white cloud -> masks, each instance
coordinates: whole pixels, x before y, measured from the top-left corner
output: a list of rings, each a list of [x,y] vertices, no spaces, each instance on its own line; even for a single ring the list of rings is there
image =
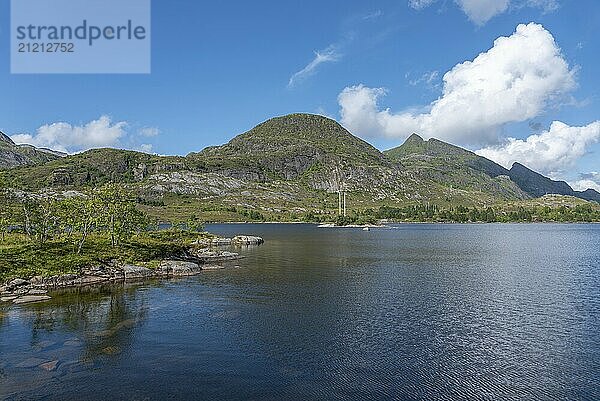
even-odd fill
[[[158,128],[154,127],[145,127],[141,129],[138,131],[139,135],[146,137],[155,137],[159,135],[160,134],[160,130]]]
[[[137,150],[144,153],[152,154],[153,152],[153,145],[151,144],[142,144],[135,150]]]
[[[558,0],[526,0],[523,4],[523,0],[519,3],[521,4],[517,3],[518,6],[524,6],[541,8],[545,12],[549,12],[556,11],[560,6]]]
[[[580,180],[571,183],[571,186],[574,190],[579,191],[585,191],[589,189],[592,189],[598,191],[596,192],[600,192],[600,185],[598,182],[590,180]]]
[[[582,174],[580,180],[570,183],[574,190],[580,191],[584,191],[588,189],[593,189],[600,192],[600,172],[590,172],[592,173]]]
[[[429,71],[431,72],[426,72],[419,77],[414,79],[409,79],[409,85],[414,86],[424,83],[429,88],[434,89],[439,87],[439,71]],[[407,78],[411,75],[407,74]]]
[[[70,153],[86,149],[104,147],[115,146],[122,137],[126,135],[125,129],[128,123],[124,122],[118,122],[113,124],[110,117],[104,115],[98,119],[81,126],[76,126],[63,122],[59,122],[42,126],[38,128],[35,135],[27,134],[20,134],[12,136],[13,141],[20,144],[24,143]]]
[[[362,17],[363,20],[369,20],[376,19],[382,16],[383,16],[383,11],[379,9],[379,10],[374,11]]]
[[[600,120],[583,127],[571,127],[559,121],[554,121],[551,125],[549,130],[529,137],[524,140],[511,138],[503,145],[492,147],[487,147],[475,152],[508,168],[515,162],[519,162],[537,171],[547,174],[557,173],[574,166],[579,159],[587,153],[588,147],[600,140]]]
[[[540,8],[545,12],[549,12],[554,11],[559,8],[558,0],[468,0],[456,0],[454,1],[474,24],[481,26],[495,16],[506,12],[510,7],[519,8],[527,7]],[[420,10],[430,6],[439,0],[409,0],[409,6],[415,9]]]
[[[64,122],[60,122],[44,125],[38,128],[35,134],[18,134],[10,137],[16,144],[28,144],[38,147],[48,148],[68,153],[75,153],[89,149],[107,147],[123,147],[148,153],[152,153],[152,144],[138,144],[140,137],[154,137],[160,134],[160,129],[153,127],[146,127],[137,131],[137,135],[126,132],[129,125],[126,121],[113,122],[109,116],[104,115],[99,118],[82,125],[74,125]]]
[[[321,51],[316,51],[314,59],[307,65],[301,70],[293,74],[290,78],[288,83],[288,87],[294,87],[294,86],[308,77],[314,75],[321,64],[338,61],[341,57],[336,48],[337,47],[332,45],[325,49]]]
[[[458,64],[443,76],[442,96],[421,111],[409,110],[398,112],[379,108],[378,102],[386,93],[385,88],[371,88],[361,85],[344,88],[338,98],[343,125],[359,135],[405,138],[415,131],[428,138],[433,137],[465,145],[487,145],[497,143],[503,127],[507,123],[525,121],[540,115],[549,104],[561,99],[576,86],[574,69],[570,69],[552,35],[539,24],[531,23],[527,25],[519,25],[511,36],[496,39],[492,48],[480,54],[473,60]]]
[[[409,0],[409,6],[415,9],[419,10],[428,7],[437,1],[438,0]]]
[[[478,25],[483,25],[493,17],[506,11],[508,8],[510,1],[508,0],[455,0],[471,21]]]

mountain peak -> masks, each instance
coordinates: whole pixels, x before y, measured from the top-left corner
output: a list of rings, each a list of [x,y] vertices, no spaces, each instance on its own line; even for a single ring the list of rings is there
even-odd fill
[[[0,142],[8,143],[10,145],[15,145],[15,144],[10,137],[9,137],[1,131],[0,132]]]
[[[511,180],[521,187],[526,192],[535,197],[539,197],[548,194],[557,194],[561,195],[578,196],[566,182],[562,181],[556,181],[542,175],[530,169],[519,162],[515,162],[510,169],[509,174]]]
[[[0,131],[0,170],[15,167],[43,163],[53,160],[60,156],[58,154],[49,150],[41,150],[31,145],[16,145],[9,136]]]
[[[517,169],[532,171],[534,171],[528,168],[524,165],[518,162],[514,162],[512,165],[510,170]]]
[[[297,135],[298,139],[307,138],[305,139],[323,138],[327,136],[348,137],[352,135],[347,131],[336,121],[330,118],[319,115],[303,113],[296,113],[287,115],[275,117],[265,121],[259,124],[251,130],[233,139],[235,139],[251,136],[257,136],[267,133],[275,137],[285,136],[291,133]]]
[[[424,142],[424,139],[422,137],[415,133],[413,133],[406,139],[405,143],[420,143]]]
[[[336,121],[319,115],[298,113],[273,118],[259,124],[252,129],[234,138],[225,145],[208,148],[193,156],[202,160],[206,165],[220,168],[236,174],[240,171],[250,171],[261,178],[272,177],[295,178],[312,168],[317,169],[322,165],[332,166],[338,163],[345,163],[349,165],[378,165],[386,162],[385,158],[377,149],[349,132]],[[222,163],[226,160],[226,166]]]
[[[436,157],[454,157],[458,156],[465,157],[470,157],[474,156],[470,151],[434,138],[425,141],[422,137],[415,133],[413,133],[403,144],[395,148],[386,151],[385,153],[388,157],[395,158],[401,158],[412,154]]]

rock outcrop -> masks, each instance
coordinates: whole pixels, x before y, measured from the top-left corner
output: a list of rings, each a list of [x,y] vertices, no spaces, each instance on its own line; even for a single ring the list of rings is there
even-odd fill
[[[52,298],[47,294],[49,290],[62,288],[82,286],[89,286],[120,281],[192,276],[200,273],[204,270],[213,270],[225,268],[217,263],[241,259],[240,253],[211,248],[218,245],[258,245],[264,242],[262,238],[254,236],[239,236],[232,238],[216,238],[207,243],[199,244],[206,247],[194,247],[185,259],[159,261],[157,268],[152,268],[127,264],[120,265],[114,262],[110,262],[106,264],[83,268],[79,274],[67,274],[47,277],[35,276],[28,279],[17,278],[10,281],[0,288],[0,302],[10,302],[14,304],[20,304],[46,301]]]

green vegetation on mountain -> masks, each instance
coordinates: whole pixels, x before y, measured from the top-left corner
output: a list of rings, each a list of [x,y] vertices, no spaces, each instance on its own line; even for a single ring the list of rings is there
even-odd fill
[[[16,145],[8,136],[1,132],[0,133],[0,170],[10,168],[21,166],[39,164],[45,163],[62,157],[65,154],[45,149],[39,149],[29,145]]]
[[[469,192],[469,196],[477,202],[444,202],[449,203],[481,204],[493,202],[498,200],[525,199],[530,196],[510,180],[508,170],[491,161],[459,147],[434,139],[426,141],[414,133],[400,146],[384,152],[386,156],[401,164],[405,171],[409,171],[422,182],[432,181],[439,186],[456,190]],[[438,203],[444,203],[434,199],[429,199]]]
[[[509,176],[508,170],[490,160],[462,148],[443,142],[433,138],[425,142],[418,134],[413,134],[402,145],[384,152],[388,157],[398,161],[406,161],[415,158],[425,158],[431,160],[435,160],[441,164],[450,163],[454,165],[461,165],[485,174],[493,178],[502,175]]]
[[[35,190],[46,188],[66,188],[70,189],[89,188],[106,184],[111,182],[122,183],[132,183],[144,179],[148,174],[164,171],[185,169],[186,165],[184,159],[179,157],[160,157],[132,151],[105,148],[92,150],[62,158],[53,159],[47,163],[24,167],[7,171],[6,176],[11,183],[19,187]]]
[[[530,200],[549,193],[600,201],[600,194],[594,191],[575,192],[565,183],[553,181],[517,164],[510,170],[462,148],[434,139],[425,140],[414,134],[403,145],[382,153],[367,143],[351,134],[335,121],[321,116],[302,114],[294,114],[268,120],[224,145],[209,148],[185,157],[166,157],[113,149],[97,149],[66,157],[57,158],[43,163],[12,168],[3,172],[6,184],[13,192],[71,194],[87,193],[108,183],[118,184],[135,195],[139,209],[153,218],[165,221],[184,221],[191,216],[207,221],[335,221],[338,214],[338,191],[346,191],[348,209],[361,216],[366,211],[387,207],[400,209],[430,207],[451,212],[459,207],[481,210],[509,211],[509,205]],[[575,198],[565,198],[567,208],[576,208]]]
[[[210,147],[199,153],[189,155],[188,157],[205,165],[207,169],[235,173],[235,169],[242,169],[242,177],[249,173],[256,173],[258,178],[264,180],[269,178],[282,179],[294,179],[305,173],[310,174],[312,168],[331,163],[339,163],[343,160],[352,160],[353,164],[374,165],[385,165],[389,164],[378,150],[362,140],[352,135],[333,120],[314,115],[293,114],[289,116],[274,118],[259,125],[250,131],[236,137],[224,146]]]

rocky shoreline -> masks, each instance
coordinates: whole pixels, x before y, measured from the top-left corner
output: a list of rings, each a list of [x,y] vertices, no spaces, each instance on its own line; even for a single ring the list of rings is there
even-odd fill
[[[214,247],[231,245],[238,246],[259,245],[264,242],[263,238],[252,236],[237,236],[233,238],[216,238],[198,241],[194,245],[200,248],[195,248],[184,256],[160,261],[157,267],[151,269],[146,267],[127,264],[120,264],[113,261],[95,266],[82,268],[79,274],[69,274],[46,277],[39,276],[13,279],[0,288],[0,302],[5,303],[21,304],[46,301],[51,299],[47,292],[63,288],[90,286],[124,281],[143,280],[155,278],[167,278],[191,276],[196,275],[206,270],[212,270],[225,268],[217,263],[237,260],[243,258],[239,253],[216,249]]]

